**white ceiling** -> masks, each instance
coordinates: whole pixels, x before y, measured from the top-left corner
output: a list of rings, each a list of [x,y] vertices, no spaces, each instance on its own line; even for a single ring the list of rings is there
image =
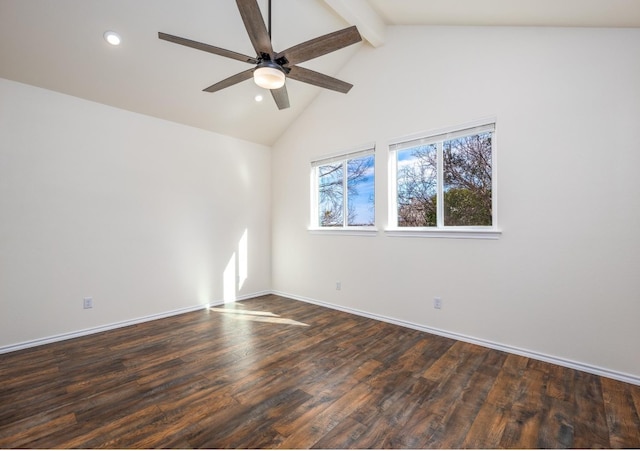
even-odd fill
[[[387,24],[394,25],[448,25],[535,26],[588,27],[640,27],[640,1],[636,0],[369,0],[375,9],[384,19]]]
[[[159,40],[156,34],[161,31],[253,56],[253,51],[234,0],[0,0],[0,77],[41,87],[136,112],[268,145],[273,143],[317,95],[344,96],[292,80],[286,81],[292,108],[279,111],[268,93],[249,80],[215,93],[201,91],[213,83],[251,67],[244,63]],[[272,0],[272,34],[274,50],[280,51],[306,40],[355,24],[367,41],[318,58],[301,65],[339,78],[340,69],[362,45],[383,45],[385,25],[479,25],[640,27],[640,0]],[[115,30],[124,38],[121,47],[110,47],[101,36],[108,30]],[[259,92],[266,98],[258,104],[253,98]],[[259,0],[261,7],[266,16],[267,0]],[[357,90],[357,80],[344,80],[355,84]]]

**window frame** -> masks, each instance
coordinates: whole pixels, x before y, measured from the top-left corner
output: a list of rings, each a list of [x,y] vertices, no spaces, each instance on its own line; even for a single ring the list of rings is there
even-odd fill
[[[311,161],[310,176],[311,185],[310,222],[309,231],[318,234],[331,234],[362,235],[367,236],[377,234],[378,230],[376,224],[378,219],[376,213],[376,166],[376,147],[374,143],[370,143],[347,151],[316,159]],[[373,156],[374,186],[374,224],[370,226],[352,226],[348,225],[348,190],[347,186],[348,180],[348,161],[368,156]],[[338,162],[344,164],[345,172],[343,179],[343,226],[321,226],[319,219],[319,184],[318,167]]]
[[[444,129],[419,133],[391,140],[389,144],[388,161],[388,225],[385,229],[385,234],[389,236],[413,236],[424,237],[498,239],[502,232],[498,227],[497,182],[497,127],[495,118],[489,118]],[[444,199],[443,152],[443,142],[485,132],[492,132],[491,147],[492,221],[490,226],[444,226],[444,203],[439,200]],[[437,158],[437,198],[436,211],[437,225],[433,227],[420,227],[398,226],[398,189],[397,156],[398,152],[422,145],[436,144]]]

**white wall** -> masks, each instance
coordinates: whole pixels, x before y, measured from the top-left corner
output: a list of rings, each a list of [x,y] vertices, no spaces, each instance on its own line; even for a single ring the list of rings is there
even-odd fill
[[[319,301],[469,337],[640,379],[640,234],[640,30],[440,27],[389,27],[386,44],[376,50],[365,46],[338,76],[356,85],[347,96],[325,91],[275,145],[272,158],[273,201],[273,290],[303,299]],[[497,131],[499,227],[504,231],[500,240],[478,240],[390,237],[383,232],[387,219],[387,142],[395,137],[462,124],[489,116],[497,117]],[[374,237],[317,235],[308,233],[310,160],[372,141],[378,142],[376,164],[377,224],[381,231]],[[443,297],[443,310],[433,310],[432,298]],[[337,281],[342,281],[342,291],[334,290]]]
[[[0,348],[34,340],[183,309],[270,290],[270,155],[269,148],[121,110],[68,96],[0,79]],[[94,309],[83,311],[82,300],[89,295],[94,298]]]

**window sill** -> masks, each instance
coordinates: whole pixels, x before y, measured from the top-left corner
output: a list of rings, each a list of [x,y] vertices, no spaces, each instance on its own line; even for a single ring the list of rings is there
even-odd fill
[[[437,238],[470,239],[498,239],[501,237],[502,231],[494,229],[442,229],[420,228],[394,228],[392,229],[385,229],[385,235],[393,237],[414,237]]]
[[[339,235],[362,236],[374,236],[378,234],[378,229],[371,227],[325,227],[321,228],[310,228],[308,229],[311,234],[326,235]]]

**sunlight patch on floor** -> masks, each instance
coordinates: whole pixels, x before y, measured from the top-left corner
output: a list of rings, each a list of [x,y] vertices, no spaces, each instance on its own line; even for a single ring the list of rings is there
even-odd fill
[[[229,317],[244,321],[261,322],[276,324],[281,324],[303,326],[309,326],[307,324],[287,318],[283,318],[271,312],[257,311],[229,308],[210,307],[208,311],[221,313],[228,317]]]

